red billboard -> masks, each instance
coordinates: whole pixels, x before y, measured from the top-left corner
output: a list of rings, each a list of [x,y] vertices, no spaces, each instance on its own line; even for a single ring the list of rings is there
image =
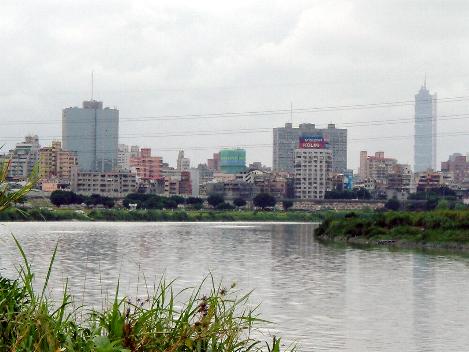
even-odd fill
[[[327,149],[328,147],[328,142],[321,136],[304,136],[299,138],[299,148],[302,149]]]

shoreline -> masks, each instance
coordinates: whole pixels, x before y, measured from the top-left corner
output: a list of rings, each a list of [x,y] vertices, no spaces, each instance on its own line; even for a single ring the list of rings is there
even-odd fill
[[[0,222],[30,222],[34,221],[47,222],[73,221],[80,222],[190,222],[281,222],[292,222],[317,223],[323,220],[324,216],[323,212],[294,211],[232,210],[194,210],[190,209],[166,210],[138,210],[116,209],[95,209],[91,210],[55,209],[40,208],[26,209],[16,209],[12,208],[0,213]]]

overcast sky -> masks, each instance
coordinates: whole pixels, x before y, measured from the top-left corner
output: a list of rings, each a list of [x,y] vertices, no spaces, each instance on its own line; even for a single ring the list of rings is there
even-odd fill
[[[42,146],[61,135],[61,111],[64,107],[77,106],[90,97],[90,72],[95,71],[95,98],[120,109],[120,142],[150,147],[174,166],[178,148],[183,148],[194,164],[204,161],[220,146],[252,146],[246,148],[248,160],[272,164],[272,128],[281,126],[290,119],[289,113],[231,117],[178,119],[160,119],[168,115],[189,115],[289,109],[292,101],[294,109],[413,100],[427,73],[427,87],[441,98],[469,96],[469,0],[395,0],[223,1],[161,1],[76,1],[64,0],[18,1],[2,0],[0,7],[0,137],[8,149],[28,133],[39,134]],[[349,167],[357,168],[360,150],[383,151],[405,163],[413,163],[413,124],[408,120],[399,123],[349,127]],[[440,102],[438,108],[442,120],[439,124],[438,157],[439,162],[453,152],[469,152],[469,119],[459,114],[469,114],[469,98],[456,102]],[[338,126],[366,121],[384,121],[413,118],[413,104],[396,107],[293,113],[293,123],[310,122],[322,126],[333,121]],[[161,117],[143,121],[142,117]],[[250,128],[256,133],[245,133]]]

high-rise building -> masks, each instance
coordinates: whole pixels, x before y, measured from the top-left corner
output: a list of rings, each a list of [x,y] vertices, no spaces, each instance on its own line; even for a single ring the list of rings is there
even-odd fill
[[[39,139],[37,135],[28,135],[23,142],[17,143],[14,149],[10,150],[8,154],[8,158],[10,161],[10,166],[8,170],[8,178],[15,180],[26,180],[31,174],[36,164],[39,160],[39,151],[40,147],[39,143]]]
[[[95,100],[84,101],[82,108],[76,107],[67,108],[63,110],[62,119],[62,131],[63,149],[76,152],[78,159],[79,169],[85,171],[96,171],[105,172],[113,170],[117,168],[118,145],[119,113],[118,109],[103,108],[103,103]]]
[[[184,171],[188,171],[190,168],[190,159],[184,157],[184,151],[182,150],[180,150],[178,154],[177,165],[177,170]]]
[[[276,128],[273,129],[273,171],[284,171],[293,173],[295,169],[294,165],[295,151],[298,147],[298,141],[301,136],[322,136],[328,143],[333,155],[332,164],[332,171],[338,173],[344,173],[347,169],[347,129],[340,129],[335,127],[335,124],[329,124],[327,128],[322,129],[316,128],[315,124],[306,123],[300,124],[298,128],[293,127],[292,123],[286,123],[284,127]]]
[[[397,160],[393,158],[389,158],[384,156],[384,152],[376,152],[374,156],[367,154],[367,151],[360,151],[360,162],[359,175],[361,180],[372,179],[381,183],[386,183],[387,176],[392,173],[397,164]]]
[[[426,86],[426,81],[418,93],[415,96],[415,130],[414,153],[414,172],[421,172],[430,169],[436,170],[436,154],[437,113],[437,93],[431,95]]]
[[[300,137],[299,145],[294,153],[295,181],[295,197],[299,199],[324,199],[326,191],[331,190],[331,181],[333,154],[332,150],[326,147],[326,140],[319,136],[313,136],[309,137]],[[314,142],[307,141],[311,140]]]
[[[224,149],[219,152],[220,160],[220,168],[221,172],[229,174],[234,174],[239,173],[246,170],[246,150],[237,148],[239,149]]]
[[[63,150],[60,141],[53,141],[51,147],[44,147],[39,150],[40,168],[40,177],[44,179],[57,178],[64,181],[70,181],[72,168],[78,165],[77,155],[74,152]]]

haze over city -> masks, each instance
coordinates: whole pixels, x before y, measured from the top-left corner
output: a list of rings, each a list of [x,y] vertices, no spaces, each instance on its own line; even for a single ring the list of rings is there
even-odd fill
[[[294,125],[305,122],[323,127],[331,122],[348,129],[348,167],[358,168],[360,150],[382,151],[404,163],[413,164],[413,99],[427,75],[427,87],[441,99],[469,95],[467,59],[469,49],[464,45],[469,31],[466,24],[469,3],[462,1],[395,1],[389,2],[363,1],[288,1],[259,1],[247,3],[211,1],[192,2],[178,1],[139,1],[23,2],[5,1],[0,14],[0,46],[5,54],[0,57],[0,97],[2,130],[0,136],[6,152],[28,133],[38,134],[42,145],[61,137],[61,114],[63,108],[79,105],[90,97],[90,74],[95,71],[94,97],[106,105],[120,109],[120,142],[148,147],[174,166],[178,149],[184,149],[193,164],[203,162],[223,146],[246,146],[248,162],[260,161],[270,166],[272,161],[272,129],[290,121],[290,107],[292,103]],[[438,115],[444,117],[438,126],[437,164],[454,152],[466,153],[467,122],[464,117],[445,120],[444,116],[468,114],[469,98],[438,103]],[[297,109],[392,102],[411,101],[404,105],[359,109],[334,109],[318,112],[302,112]],[[260,111],[285,110],[280,113],[238,117],[220,116],[216,118],[161,118],[168,116]],[[384,120],[409,119],[401,123],[370,125],[357,123]],[[447,135],[457,131],[460,135]]]

